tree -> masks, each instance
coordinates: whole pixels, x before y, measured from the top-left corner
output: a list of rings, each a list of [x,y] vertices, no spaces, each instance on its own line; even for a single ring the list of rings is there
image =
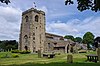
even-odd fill
[[[81,43],[82,42],[82,38],[80,37],[76,37],[75,40],[75,42]]]
[[[82,42],[86,44],[87,44],[87,48],[90,48],[90,44],[93,45],[94,41],[94,35],[90,32],[86,32],[83,37],[83,41]]]
[[[99,11],[100,11],[100,0],[77,0],[77,4],[78,4],[77,8],[79,11],[83,11],[88,9],[89,11],[89,9],[96,12]],[[68,5],[73,4],[75,3],[71,0],[66,0],[65,2],[65,6],[66,5],[70,4]]]
[[[8,0],[0,0],[1,3],[7,3],[5,4],[9,5],[7,4],[11,2]]]
[[[15,40],[11,40],[7,41],[9,40],[3,40],[5,41],[1,41],[0,44],[0,48],[7,51],[9,49],[10,51],[12,47],[12,49],[17,49],[18,47],[18,42]]]
[[[70,39],[73,41],[75,41],[73,36],[71,35],[67,35],[63,38]]]

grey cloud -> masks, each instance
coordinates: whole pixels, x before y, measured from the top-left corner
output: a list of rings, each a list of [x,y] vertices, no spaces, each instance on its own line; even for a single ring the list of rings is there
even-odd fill
[[[21,13],[22,11],[16,8],[10,7],[6,7],[0,6],[0,9],[3,9],[1,10],[0,11],[0,40],[8,40],[12,39],[16,40],[20,39],[17,37],[19,37],[19,33],[21,18]]]
[[[47,29],[46,28],[47,32],[55,33],[54,32],[64,35],[68,34],[76,36],[83,36],[84,33],[88,31],[92,32],[95,36],[100,36],[100,17],[96,17],[92,16],[92,17],[85,18],[84,20],[74,19],[70,20],[67,22],[59,22],[61,23],[58,22],[50,23],[46,25],[50,27],[46,27]]]
[[[17,16],[21,16],[21,10],[19,10],[15,8],[10,7],[6,7],[0,6],[0,10],[1,8],[0,12],[0,16],[4,18],[9,22],[15,22],[19,20],[19,17]]]

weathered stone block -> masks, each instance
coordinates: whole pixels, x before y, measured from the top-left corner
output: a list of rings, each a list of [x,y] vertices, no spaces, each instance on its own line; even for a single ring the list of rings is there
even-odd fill
[[[68,56],[67,54],[67,62],[69,63],[73,63],[73,57],[70,53]]]

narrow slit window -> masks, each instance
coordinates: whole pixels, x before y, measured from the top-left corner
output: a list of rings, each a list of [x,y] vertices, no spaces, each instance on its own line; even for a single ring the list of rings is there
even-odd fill
[[[29,17],[27,15],[25,18],[26,22],[28,22],[29,21]]]

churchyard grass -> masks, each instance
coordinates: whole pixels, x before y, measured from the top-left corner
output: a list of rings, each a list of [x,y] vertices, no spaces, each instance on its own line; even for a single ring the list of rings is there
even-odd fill
[[[9,56],[15,53],[5,52],[0,52],[0,65],[3,66],[1,65],[12,66],[18,66],[20,65],[25,66],[26,65],[33,66],[31,65],[36,66],[40,66],[38,65],[45,66],[99,66],[100,64],[98,63],[90,62],[86,62],[86,58],[87,60],[86,55],[89,54],[94,54],[95,52],[82,53],[78,54],[73,54],[73,56],[74,60],[73,58],[74,62],[72,63],[67,63],[67,54],[56,55],[55,58],[50,59],[46,58],[38,58],[38,55],[36,54],[17,54],[20,56],[16,58],[9,57],[11,58],[1,58],[5,55],[8,54]]]

